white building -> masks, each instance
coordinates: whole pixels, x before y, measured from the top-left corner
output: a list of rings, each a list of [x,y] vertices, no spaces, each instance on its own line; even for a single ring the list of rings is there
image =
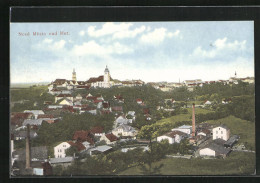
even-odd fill
[[[39,114],[43,114],[45,113],[41,110],[25,110],[24,113],[33,113],[33,114],[35,118],[36,119],[37,119]]]
[[[230,129],[227,128],[227,126],[222,124],[223,125],[221,125],[217,127],[213,128],[212,133],[213,131],[213,140],[218,139],[218,138],[222,139],[226,141],[229,139],[230,135]]]
[[[60,105],[64,105],[73,106],[73,102],[70,100],[66,98],[62,99],[64,100],[60,100],[62,101],[58,104]]]
[[[112,133],[118,137],[120,136],[125,137],[135,137],[137,134],[137,130],[134,128],[130,126],[123,124],[112,130]]]
[[[161,136],[157,137],[157,141],[159,142],[163,140],[168,140],[169,144],[177,143],[181,143],[180,142],[183,138],[187,137],[187,134],[180,131],[171,131],[173,132],[169,132]]]
[[[66,157],[66,155],[65,151],[69,148],[71,147],[71,146],[70,142],[63,142],[58,145],[54,147],[54,154],[55,158],[62,158]]]
[[[109,71],[107,67],[107,65],[104,72],[104,75],[102,76],[100,76],[96,78],[90,78],[87,82],[87,83],[91,83],[91,87],[98,87],[105,88],[109,88],[114,85],[114,82],[112,81],[111,80],[110,72]]]
[[[190,135],[192,131],[192,126],[186,125],[182,125],[182,126],[175,128],[174,128],[170,131],[179,131],[187,134]]]

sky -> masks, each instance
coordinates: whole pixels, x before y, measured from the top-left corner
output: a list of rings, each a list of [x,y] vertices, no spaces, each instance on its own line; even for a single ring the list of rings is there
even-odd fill
[[[176,82],[192,79],[201,79],[205,81],[223,79],[227,79],[237,73],[237,77],[241,77],[254,76],[254,21],[200,21],[196,22],[98,22],[76,23],[10,23],[10,75],[11,83],[51,82],[58,78],[71,80],[74,67],[77,74],[77,80],[85,81],[92,77],[97,77],[103,74],[107,64],[112,78],[122,80],[140,79],[146,82],[157,82],[161,81]],[[32,35],[36,31],[39,35]],[[61,31],[66,34],[60,34]]]

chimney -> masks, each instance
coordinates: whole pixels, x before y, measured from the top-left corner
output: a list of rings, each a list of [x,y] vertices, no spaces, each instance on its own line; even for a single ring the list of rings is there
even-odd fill
[[[31,167],[31,154],[30,139],[30,126],[31,125],[27,124],[27,130],[26,145],[26,169],[32,168]]]
[[[192,111],[192,137],[195,137],[195,105],[193,102]]]

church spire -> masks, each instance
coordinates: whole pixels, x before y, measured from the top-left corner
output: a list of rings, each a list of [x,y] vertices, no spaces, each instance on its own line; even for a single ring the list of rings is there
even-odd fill
[[[72,80],[75,81],[76,81],[76,75],[75,68],[73,68],[72,76]]]

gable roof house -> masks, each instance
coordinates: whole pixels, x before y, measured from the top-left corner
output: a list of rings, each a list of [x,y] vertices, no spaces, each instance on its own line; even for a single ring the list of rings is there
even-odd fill
[[[187,134],[180,131],[171,131],[173,132],[169,132],[161,136],[157,137],[157,141],[159,142],[163,140],[168,140],[169,144],[178,143],[180,143],[181,140],[187,137]]]
[[[123,124],[121,125],[116,128],[112,130],[112,133],[118,137],[129,138],[129,137],[131,138],[135,138],[135,137],[137,134],[138,133],[136,129],[128,125]]]
[[[25,110],[24,113],[33,113],[33,114],[35,118],[36,120],[39,114],[43,114],[45,113],[41,110]]]
[[[75,131],[72,139],[77,141],[82,142],[86,141],[90,143],[92,145],[94,144],[93,135],[90,131],[86,131],[83,130],[79,131]]]
[[[221,139],[217,139],[208,144],[206,146],[199,150],[200,157],[201,156],[211,156],[215,157],[219,156],[226,157],[231,151],[231,149],[229,148],[225,148],[224,145],[225,141]]]
[[[137,104],[142,104],[143,103],[142,99],[138,98],[136,100]]]
[[[226,141],[229,139],[230,135],[230,130],[226,125],[222,124],[214,128],[213,129],[212,131],[213,135],[213,140],[220,138]]]
[[[124,103],[124,98],[120,95],[115,95],[114,97],[114,101],[115,100],[120,103]]]
[[[104,135],[104,128],[100,126],[94,126],[96,127],[92,127],[90,130],[91,133],[95,136],[100,136]]]
[[[27,131],[19,131],[15,133],[14,134],[14,139],[17,140],[22,140],[26,139],[27,135]],[[32,131],[30,131],[30,139],[32,139],[38,136],[36,132]]]
[[[25,119],[30,119],[34,118],[34,114],[32,113],[27,112],[23,113],[11,113],[11,125],[20,126],[21,126]]]
[[[82,100],[83,97],[79,94],[74,98],[77,100]]]
[[[55,97],[55,103],[59,100],[65,98],[66,98],[72,101],[73,103],[73,96],[70,94],[60,94],[56,96]]]
[[[105,144],[115,144],[116,143],[118,139],[117,136],[116,136],[112,133],[108,134],[103,134],[100,139],[100,141],[104,141],[103,140],[107,143]]]
[[[115,121],[116,125],[119,125],[131,123],[133,121],[130,119],[126,119],[125,117],[121,116],[119,116]]]
[[[62,99],[59,103],[59,105],[64,105],[73,106],[73,102],[70,100],[66,98]]]
[[[91,156],[93,155],[102,154],[100,153],[105,154],[112,151],[112,147],[111,146],[103,145],[102,146],[98,146],[90,150],[90,154]]]
[[[174,128],[170,131],[180,131],[189,135],[191,134],[192,130],[192,126],[188,125],[182,125],[182,126],[175,128]]]

